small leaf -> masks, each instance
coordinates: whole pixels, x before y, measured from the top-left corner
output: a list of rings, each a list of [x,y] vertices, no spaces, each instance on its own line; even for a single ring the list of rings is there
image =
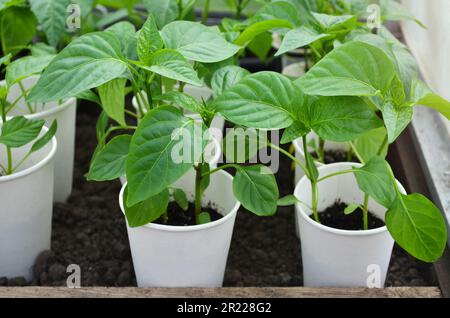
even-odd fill
[[[26,47],[32,40],[37,30],[37,21],[33,13],[26,7],[12,6],[7,9],[2,11],[0,17],[0,43],[3,54],[5,55],[10,54],[15,55]]]
[[[197,215],[196,220],[197,225],[206,224],[211,222],[211,217],[209,213],[207,212],[202,212]]]
[[[163,42],[156,25],[154,17],[151,14],[144,24],[142,28],[139,33],[137,45],[137,51],[140,61],[146,64],[150,61],[151,56],[157,51],[163,48]]]
[[[413,256],[425,262],[435,262],[440,258],[446,245],[447,237],[447,231],[445,222],[441,213],[430,200],[419,194],[414,194],[410,195],[398,195],[386,214],[386,224],[389,231],[397,243],[409,253]]]
[[[349,215],[353,213],[360,208],[361,208],[359,204],[352,204],[354,203],[350,204],[344,209],[344,213],[345,215]]]
[[[89,101],[97,104],[100,106],[102,106],[99,96],[91,90],[87,90],[85,91],[80,93],[75,96],[77,99],[81,99]]]
[[[29,56],[16,60],[8,65],[6,75],[6,82],[10,87],[16,83],[32,75],[41,73],[48,65],[55,56],[53,55],[36,56]]]
[[[170,91],[162,95],[155,97],[154,100],[159,101],[165,101],[171,103],[173,106],[177,106],[195,113],[199,113],[203,110],[203,106],[193,97],[184,93],[177,91]]]
[[[55,48],[44,43],[40,42],[41,43],[37,43],[32,46],[31,47],[31,54],[36,57],[48,55],[55,55],[58,53],[56,49]]]
[[[43,148],[47,143],[51,141],[51,140],[55,135],[57,131],[57,122],[58,121],[54,120],[51,125],[47,132],[39,139],[32,145],[30,152],[35,152]]]
[[[397,108],[390,103],[386,103],[383,107],[382,112],[385,125],[387,130],[389,143],[393,143],[409,124],[411,122],[413,114],[413,108],[409,106],[399,107]]]
[[[440,96],[436,94],[423,82],[419,80],[414,80],[412,88],[412,100],[415,104],[429,107],[438,111],[443,115],[450,121],[450,102]]]
[[[377,202],[385,207],[390,207],[396,196],[396,190],[392,175],[392,171],[388,163],[380,156],[374,156],[372,159],[354,173],[358,184],[361,190],[373,198]]]
[[[102,106],[105,112],[113,119],[123,126],[126,126],[124,108],[125,110],[125,88],[127,80],[123,78],[118,78],[113,80],[98,87],[98,90]]]
[[[179,12],[179,8],[176,0],[143,0],[143,4],[149,13],[149,15],[153,15],[155,17],[156,23],[160,29],[169,23],[177,19]]]
[[[174,198],[177,204],[185,211],[187,211],[189,206],[189,202],[187,198],[186,193],[181,189],[175,189],[173,193]]]
[[[144,201],[132,206],[127,206],[128,192],[128,187],[124,190],[123,200],[123,204],[128,224],[131,228],[142,226],[155,221],[160,218],[162,214],[166,213],[169,202],[169,192],[166,188],[161,192],[149,198]]]
[[[237,45],[241,46],[245,46],[249,44],[255,37],[270,30],[278,28],[292,28],[292,24],[288,21],[284,20],[277,19],[273,20],[268,20],[257,22],[251,25],[241,33],[241,35],[233,42]]]
[[[305,155],[305,167],[307,170],[306,174],[311,181],[317,181],[319,176],[319,173],[316,165],[315,160],[312,156],[308,150]]]
[[[95,154],[87,176],[87,180],[92,181],[105,181],[114,180],[124,175],[125,175],[125,166],[128,155],[131,139],[131,135],[122,135],[120,136],[116,136],[99,151]]]
[[[304,136],[311,131],[307,128],[305,124],[299,121],[295,121],[292,125],[285,129],[280,142],[282,144],[286,144]]]
[[[265,166],[261,165],[256,165],[250,166],[239,167],[233,180],[233,190],[236,197],[246,209],[255,214],[261,216],[269,216],[276,213],[277,205],[279,194],[278,187],[274,176],[271,170]]]
[[[282,198],[278,199],[277,205],[280,206],[289,206],[294,205],[300,201],[293,195],[289,195]]]
[[[379,127],[381,128],[374,129],[368,132],[357,139],[353,143],[356,150],[363,161],[364,162],[368,162],[373,157],[377,155],[383,143],[387,137],[387,133],[385,127]],[[380,155],[383,159],[386,157],[388,150],[388,143],[386,143],[381,152]]]
[[[109,122],[109,117],[105,111],[102,111],[102,112],[99,117],[96,124],[96,131],[97,141],[100,142],[107,130]]]
[[[0,138],[0,144],[13,148],[19,148],[27,144],[37,138],[40,133],[45,122],[44,120],[29,120],[22,116],[18,116],[11,119],[2,124]]]
[[[231,65],[233,66],[226,66],[216,71],[213,75],[211,81],[211,86],[216,96],[220,96],[222,94],[231,87],[251,73],[245,69],[241,68],[242,67]]]
[[[308,45],[321,39],[330,37],[329,35],[317,32],[315,29],[310,26],[301,26],[301,27],[291,30],[285,35],[281,44],[280,49],[276,52],[275,56],[278,56],[290,51],[307,46]]]

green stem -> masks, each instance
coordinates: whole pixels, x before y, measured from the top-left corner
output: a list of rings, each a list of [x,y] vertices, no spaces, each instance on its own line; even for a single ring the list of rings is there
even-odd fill
[[[235,164],[226,164],[219,167],[207,172],[203,174],[202,173],[202,177],[205,177],[219,171],[229,168],[238,168],[239,166]]]
[[[311,166],[316,164],[314,162],[310,162],[311,157],[308,154],[306,135],[302,137],[302,138],[304,154],[307,170],[306,174],[310,180],[312,193],[312,209],[315,221],[320,224],[320,221],[318,211],[318,198],[317,183],[318,181],[313,179],[311,176],[313,175],[312,171],[309,170],[309,167],[313,167]]]
[[[319,145],[317,153],[319,161],[322,163],[325,163],[324,156],[325,158],[325,153],[324,149],[325,145],[325,140],[320,137],[319,138]]]
[[[378,156],[380,156],[388,142],[388,136],[386,135],[381,146],[380,147],[377,153]]]
[[[12,174],[13,169],[12,166],[12,152],[10,147],[6,146],[7,158],[7,165],[6,170],[4,169],[6,174],[8,175]],[[6,108],[5,110],[6,102],[6,98],[1,100],[0,99],[1,107],[1,112],[2,122],[4,125],[7,121],[6,114]]]
[[[22,95],[26,95],[26,90],[21,81],[19,81],[18,84],[21,90],[22,94]],[[25,98],[25,102],[29,111],[31,114],[35,112],[34,111],[33,108],[32,108],[30,103],[26,101],[26,100]]]
[[[131,111],[127,110],[125,110],[125,113],[137,119],[139,119],[139,115]]]
[[[202,193],[201,185],[202,179],[202,169],[203,163],[199,163],[195,168],[196,172],[195,185],[195,215],[197,220],[197,216],[201,213],[202,205],[201,207]]]
[[[304,164],[292,155],[287,151],[271,143],[269,143],[269,146],[274,149],[278,151],[286,156],[293,161],[294,161],[306,174],[307,170]]]
[[[330,178],[341,175],[357,172],[359,170],[355,169],[348,169],[350,170],[345,170],[336,172],[329,175],[323,177],[317,180],[317,183],[319,183]]]
[[[242,13],[242,9],[241,4],[242,6],[242,0],[237,0],[236,5],[236,19],[240,20]]]
[[[210,0],[205,0],[204,8],[203,9],[202,14],[202,18],[201,20],[202,24],[206,24],[208,19],[209,13],[210,4]]]
[[[361,155],[356,148],[353,143],[354,142],[349,142],[350,148],[351,146],[352,153],[356,156],[360,163],[364,164],[365,163]]]
[[[365,194],[364,198],[363,213],[363,228],[364,230],[368,230],[368,211],[369,195],[367,194]]]

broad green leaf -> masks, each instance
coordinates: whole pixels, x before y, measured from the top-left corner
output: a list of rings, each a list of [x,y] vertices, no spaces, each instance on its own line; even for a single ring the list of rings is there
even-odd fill
[[[197,225],[206,224],[211,222],[211,217],[209,213],[207,212],[200,212],[196,217],[196,223]]]
[[[98,91],[102,107],[107,114],[121,125],[126,126],[124,109],[125,111],[125,88],[127,80],[123,78],[118,78],[110,81],[98,87]]]
[[[104,31],[111,33],[116,36],[120,40],[121,46],[121,50],[125,55],[128,58],[133,60],[138,58],[137,53],[137,39],[136,30],[134,25],[127,21],[123,21],[116,23]]]
[[[436,110],[446,117],[450,121],[450,102],[435,93],[423,82],[419,80],[414,80],[412,88],[412,96],[411,98],[414,103],[418,105],[425,106],[429,107]]]
[[[47,38],[48,43],[52,46],[56,47],[65,33],[67,14],[67,8],[71,2],[70,0],[29,0],[31,9],[37,17],[38,21],[44,32]]]
[[[354,141],[353,146],[355,147],[356,151],[361,158],[363,162],[367,162],[373,157],[377,155],[386,138],[387,138],[387,133],[385,127],[380,127],[372,130],[363,135]],[[388,143],[386,142],[380,154],[381,157],[385,158],[387,154],[388,150]]]
[[[384,122],[387,130],[389,143],[393,143],[409,124],[411,122],[413,114],[413,108],[409,106],[398,107],[398,108],[394,106],[390,103],[386,103],[383,107],[382,111],[383,117]]]
[[[128,185],[124,192],[123,199],[123,204],[125,211],[126,218],[130,227],[136,227],[143,226],[147,224],[155,221],[160,218],[162,214],[166,213],[169,202],[169,193],[168,189],[164,189],[159,193],[135,205],[131,206],[127,204],[129,196],[129,190]]]
[[[203,84],[197,75],[191,64],[184,58],[182,54],[174,50],[168,49],[158,50],[155,54],[153,54],[149,62],[150,66],[141,65],[141,67],[147,70],[158,74],[165,77],[187,83],[196,86],[202,86]]]
[[[37,43],[32,46],[31,47],[31,52],[32,56],[36,56],[36,57],[40,56],[51,55],[55,55],[57,54],[57,50],[55,48],[44,43],[40,42],[41,43]]]
[[[91,90],[87,90],[85,91],[80,93],[75,96],[78,99],[86,100],[97,104],[100,106],[102,106],[101,102],[98,95]]]
[[[175,189],[173,193],[173,196],[176,203],[185,211],[187,211],[189,206],[189,202],[187,198],[186,193],[181,189]]]
[[[322,97],[315,102],[309,109],[310,122],[310,126],[319,136],[325,140],[340,142],[352,141],[368,131],[382,126],[382,122],[360,97]]]
[[[289,22],[292,26],[296,26],[301,23],[299,15],[299,11],[297,11],[294,5],[288,2],[273,2],[268,4],[264,6],[256,12],[254,16],[249,20],[252,22],[259,22],[267,20],[285,20]]]
[[[121,52],[120,42],[115,36],[107,32],[94,32],[82,36],[76,39],[54,58],[43,74],[38,82],[29,95],[29,101],[36,102],[46,102],[64,99],[75,96],[80,93],[92,88],[98,87],[116,78],[123,77],[128,69]]]
[[[137,45],[137,50],[140,61],[146,64],[150,61],[152,55],[157,51],[163,48],[163,42],[156,25],[154,17],[151,14],[144,24],[142,28],[139,33]]]
[[[94,7],[96,0],[73,0],[72,3],[75,3],[79,5],[80,7],[81,12],[80,13],[83,18],[89,15],[92,11]]]
[[[103,110],[98,119],[96,125],[96,131],[97,141],[100,142],[107,130],[109,123],[109,117],[105,111]]]
[[[194,98],[191,96],[181,92],[175,91],[170,91],[161,96],[155,97],[154,100],[163,101],[169,102],[170,103],[174,105],[172,106],[177,106],[195,113],[199,113],[202,112],[203,108],[201,104]]]
[[[87,180],[92,181],[105,181],[114,180],[124,175],[125,175],[125,166],[130,146],[131,139],[131,135],[122,135],[114,137],[100,151],[96,153],[90,166],[87,176]]]
[[[10,7],[15,6],[20,6],[24,4],[25,0],[0,0],[0,11],[1,11]]]
[[[326,33],[340,33],[344,31],[350,31],[356,28],[357,22],[357,17],[352,15],[331,15],[319,13],[314,13],[312,13],[315,18],[320,24]]]
[[[395,69],[393,64],[387,55],[380,49],[366,43],[356,41],[344,44],[335,49],[314,66],[310,70],[307,74],[296,81],[306,94],[312,95],[333,96],[373,96],[387,91],[395,75]]]
[[[290,51],[306,46],[321,39],[330,37],[329,35],[322,33],[317,32],[315,29],[310,26],[301,26],[301,27],[291,30],[285,35],[281,44],[280,49],[276,52],[275,56],[278,56]]]
[[[248,50],[251,52],[256,56],[262,61],[266,61],[267,57],[270,52],[272,48],[272,44],[273,38],[270,32],[265,32],[256,36],[247,46]],[[237,37],[232,40],[232,41],[236,40]],[[239,33],[236,34],[239,35]]]
[[[6,73],[6,81],[9,87],[22,80],[32,75],[41,73],[49,64],[55,56],[53,55],[45,55],[41,56],[27,56],[20,59],[16,60],[8,65]]]
[[[435,262],[440,258],[446,245],[447,237],[447,231],[445,222],[441,213],[430,200],[419,194],[413,194],[411,195],[399,195],[388,210],[386,214],[386,224],[389,231],[392,236],[399,245],[414,257],[426,262]]]
[[[357,169],[354,173],[359,186],[362,191],[367,194],[380,204],[387,208],[389,208],[395,199],[396,194],[396,190],[394,182],[392,178],[392,172],[388,163],[380,156],[375,156],[362,167]]]
[[[30,150],[30,152],[35,152],[41,149],[51,141],[51,140],[55,135],[57,131],[57,121],[55,120],[54,119],[50,127],[46,133],[33,144]]]
[[[293,195],[288,195],[284,197],[279,199],[277,202],[277,205],[280,206],[291,206],[296,204],[296,203],[300,201]]]
[[[183,55],[187,59],[204,63],[213,63],[225,60],[233,56],[239,51],[240,47],[227,42],[220,33],[216,29],[207,27],[196,22],[184,21],[175,21],[165,26],[162,30],[161,35],[165,44],[166,48],[176,50]]]
[[[360,208],[360,205],[352,203],[353,204],[349,204],[344,210],[344,214],[346,215],[349,215],[353,213]]]
[[[44,120],[29,120],[22,116],[18,116],[11,119],[2,125],[1,129],[0,140],[0,144],[4,144],[5,146],[13,148],[18,148],[23,146],[29,143],[38,137],[40,133],[45,122]]]
[[[291,29],[293,27],[291,23],[285,20],[275,19],[277,20],[268,20],[257,22],[251,25],[243,31],[239,37],[234,41],[235,44],[241,46],[245,46],[249,43],[257,36],[268,31],[279,28],[287,28]]]
[[[237,83],[245,77],[250,74],[250,72],[238,66],[225,66],[214,73],[211,80],[211,88],[213,89],[215,96],[219,96],[231,87]]]
[[[289,127],[293,122],[294,106],[303,104],[303,97],[301,93],[288,78],[280,74],[273,72],[260,72],[247,76],[229,89],[215,100],[213,104],[215,110],[231,121],[236,124],[259,129],[273,129]]]
[[[159,29],[163,28],[164,26],[173,21],[176,20],[179,14],[179,8],[176,0],[143,0],[143,3],[148,12],[155,17],[156,23]]]
[[[286,144],[304,136],[308,133],[310,132],[310,130],[303,122],[299,121],[294,121],[292,125],[286,128],[282,136],[281,140],[281,144]]]
[[[206,144],[202,139],[204,127],[200,127],[194,120],[183,116],[179,109],[169,106],[161,106],[147,113],[132,138],[129,155],[127,161],[126,168],[129,190],[128,204],[133,205],[159,193],[183,176],[194,164],[200,157]]]
[[[269,216],[276,213],[279,194],[278,187],[274,176],[271,170],[265,166],[261,165],[257,165],[253,166],[247,166],[239,167],[233,180],[233,191],[236,197],[246,209],[259,216]]]
[[[36,33],[37,21],[32,12],[27,7],[16,7],[14,6],[0,12],[0,41],[2,50],[5,55],[9,53],[14,55],[26,47],[31,41]]]
[[[381,17],[382,21],[413,21],[422,27],[426,28],[424,24],[409,13],[407,9],[403,5],[398,2],[394,0],[380,0],[381,12]]]

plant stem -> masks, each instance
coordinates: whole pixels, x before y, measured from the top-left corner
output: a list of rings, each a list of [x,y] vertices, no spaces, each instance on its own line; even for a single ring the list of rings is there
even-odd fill
[[[26,90],[23,85],[21,81],[19,81],[18,84],[21,90],[22,94],[25,98],[26,93]],[[31,114],[35,112],[34,111],[33,108],[32,108],[30,103],[26,101],[26,98],[25,101],[25,102],[29,111]]]
[[[346,174],[351,173],[357,172],[359,170],[353,169],[348,169],[350,170],[345,170],[336,172],[329,175],[323,177],[317,180],[317,183],[319,183],[327,179],[337,176]]]
[[[6,145],[7,159],[7,166],[5,172],[6,175],[8,175],[12,174],[13,169],[12,166],[12,155],[11,148],[7,146]],[[1,100],[0,99],[1,107],[1,113],[2,123],[4,124],[7,122],[5,106],[6,106],[6,98]]]
[[[283,154],[289,158],[293,161],[306,173],[307,171],[305,165],[292,155],[287,151],[271,143],[269,143],[269,146],[274,149],[278,151]]]
[[[236,19],[240,20],[242,13],[242,0],[237,0],[236,5]]]
[[[377,154],[379,157],[382,153],[385,146],[387,145],[388,141],[388,136],[385,136],[385,137],[382,144],[379,149],[377,153]]]
[[[320,137],[319,138],[319,145],[317,153],[319,161],[322,163],[325,163],[324,156],[324,152],[325,140]]]
[[[235,164],[226,164],[203,174],[202,173],[202,177],[205,177],[219,171],[223,170],[227,168],[236,168],[239,166]]]
[[[309,179],[311,184],[312,198],[312,209],[315,221],[320,224],[320,221],[318,211],[318,198],[317,183],[318,181],[313,179],[312,175],[313,175],[312,171],[310,171],[309,167],[316,164],[314,162],[310,162],[311,157],[307,155],[308,153],[308,148],[307,144],[306,135],[305,134],[302,138],[304,154],[306,164],[307,172],[306,174]]]
[[[195,216],[197,220],[197,216],[201,213],[202,205],[201,207],[202,195],[201,183],[202,181],[202,169],[203,163],[199,163],[195,168],[196,172],[195,185]]]
[[[365,194],[364,198],[363,213],[363,228],[364,230],[368,230],[368,209],[369,195],[367,194]]]
[[[201,20],[202,24],[206,24],[208,19],[209,14],[210,0],[205,0],[204,8],[203,9],[202,14],[202,18]]]

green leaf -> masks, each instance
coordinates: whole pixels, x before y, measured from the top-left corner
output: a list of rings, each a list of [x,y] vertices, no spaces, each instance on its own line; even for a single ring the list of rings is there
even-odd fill
[[[407,9],[403,5],[398,2],[394,0],[380,0],[381,12],[381,17],[382,21],[413,21],[423,28],[426,28],[424,24],[409,13]]]
[[[124,109],[125,111],[125,88],[127,80],[123,78],[118,78],[110,81],[98,87],[98,91],[103,109],[109,116],[123,126],[126,126]]]
[[[202,179],[200,184],[200,188],[202,193],[207,189],[210,183],[210,175],[209,175],[202,177]],[[210,172],[210,168],[209,164],[204,163],[203,165],[202,163],[202,172],[201,170],[202,175],[207,173]]]
[[[278,187],[274,176],[271,170],[265,166],[261,165],[251,166],[239,167],[233,180],[233,190],[236,197],[247,210],[259,216],[269,216],[276,213],[279,194]]]
[[[57,121],[55,120],[54,119],[50,127],[46,133],[33,144],[30,150],[31,153],[37,151],[41,149],[51,141],[51,140],[55,135],[57,131]]]
[[[319,136],[325,140],[340,142],[352,141],[368,131],[382,126],[382,122],[373,111],[369,109],[367,105],[362,99],[355,97],[322,97],[312,104],[309,110],[310,122],[310,126]]]
[[[48,43],[52,46],[56,47],[65,33],[66,33],[66,20],[67,16],[66,12],[71,0],[29,0],[31,9],[37,17],[38,21],[44,32],[47,38]]]
[[[349,215],[353,213],[360,208],[360,205],[356,204],[352,204],[354,203],[350,204],[344,209],[344,213],[345,215]]]
[[[201,86],[203,85],[202,81],[198,78],[197,74],[190,63],[184,58],[182,54],[174,50],[167,49],[163,49],[158,51],[154,54],[152,56],[149,63],[151,66],[140,65],[140,67],[168,78],[180,81],[196,86]]]
[[[153,54],[157,51],[163,48],[163,41],[160,35],[153,16],[151,14],[148,19],[147,19],[139,33],[137,45],[137,50],[140,61],[146,64],[148,64]]]
[[[256,22],[260,22],[266,20],[284,20],[289,22],[293,26],[299,25],[301,23],[299,13],[294,5],[288,2],[282,1],[277,2],[273,2],[263,6],[262,8],[258,10],[255,14],[250,20],[251,22],[255,21]]]
[[[23,146],[29,143],[38,137],[40,133],[45,122],[44,120],[29,120],[22,116],[18,116],[11,119],[3,123],[0,136],[0,144],[3,144],[8,147],[14,148],[18,148]]]
[[[409,124],[411,122],[413,114],[413,108],[409,106],[399,107],[394,107],[391,103],[387,103],[383,105],[382,113],[385,125],[387,130],[389,143],[393,143]]]
[[[173,21],[176,20],[179,14],[179,10],[178,5],[176,0],[143,0],[143,3],[148,12],[155,17],[156,23],[159,29],[163,28],[164,26]]]
[[[29,9],[25,7],[16,7],[14,6],[0,12],[0,41],[3,54],[7,55],[10,52],[13,56],[26,47],[31,41],[36,33],[37,22],[35,17]]]
[[[131,206],[127,204],[129,195],[128,194],[128,185],[124,192],[123,199],[123,204],[128,224],[131,228],[142,226],[155,221],[160,218],[162,214],[166,213],[169,202],[169,192],[166,188],[159,193],[135,205]]]
[[[130,194],[128,200],[128,205],[133,205],[146,199],[160,192],[175,182],[187,172],[200,157],[206,144],[202,139],[204,127],[200,127],[193,119],[184,117],[178,108],[169,106],[161,106],[147,113],[132,138],[126,169]]]
[[[24,1],[26,0],[0,0],[0,11],[1,11],[10,7],[15,6],[19,6],[24,5]]]
[[[199,113],[202,112],[203,108],[201,104],[194,98],[191,96],[181,92],[177,91],[170,91],[161,96],[155,97],[154,100],[159,101],[165,101],[173,104],[173,106],[177,106],[185,109],[195,113]]]
[[[227,42],[220,33],[214,28],[207,27],[196,22],[184,21],[175,21],[165,26],[162,30],[161,35],[165,44],[166,48],[176,50],[183,55],[187,59],[204,63],[213,63],[225,60],[235,55],[240,49],[240,47]]]
[[[300,201],[293,195],[288,195],[284,197],[279,199],[277,203],[278,206],[291,206],[296,204],[296,203]]]
[[[320,33],[310,26],[301,26],[301,27],[291,30],[285,35],[281,44],[280,49],[276,52],[275,56],[278,56],[290,51],[309,45],[321,39],[330,37],[328,34]]]
[[[242,67],[231,65],[233,66],[226,66],[216,71],[213,75],[211,81],[211,88],[213,89],[215,96],[219,96],[231,87],[237,83],[245,77],[251,73],[245,69],[241,68]]]
[[[100,141],[105,134],[108,127],[109,121],[109,117],[105,111],[102,111],[102,112],[99,117],[96,124],[96,131],[97,141]]]
[[[357,170],[354,174],[361,190],[367,194],[380,204],[388,208],[390,207],[396,196],[396,190],[392,175],[391,169],[388,163],[380,156],[375,156],[362,167],[355,170]]]
[[[174,199],[177,204],[185,211],[187,211],[189,206],[189,202],[187,198],[186,193],[181,189],[175,189],[173,193]]]
[[[361,42],[356,41],[344,44],[335,49],[314,66],[310,70],[307,74],[296,81],[306,94],[311,95],[334,96],[373,96],[387,91],[395,75],[395,69],[393,64],[387,55],[380,49],[371,45]]]
[[[303,105],[303,97],[300,91],[293,84],[291,80],[280,74],[273,72],[259,72],[245,77],[216,99],[213,104],[215,110],[231,121],[236,124],[254,128],[269,129],[285,128],[290,126],[293,122],[293,116],[295,105]]]
[[[317,181],[319,177],[319,173],[316,165],[315,160],[312,156],[309,151],[306,151],[305,158],[305,167],[307,170],[306,174],[311,181]]]
[[[101,106],[102,105],[98,95],[91,90],[87,90],[85,91],[80,93],[75,96],[77,99],[81,99],[89,101],[97,104]]]
[[[294,121],[292,125],[285,129],[280,142],[282,144],[286,144],[291,142],[306,135],[306,134],[310,132],[310,130],[303,122],[299,121]]]
[[[32,56],[36,56],[36,57],[40,56],[51,55],[55,55],[57,54],[57,50],[53,47],[41,42],[42,43],[37,43],[32,46],[31,48],[31,52]]]
[[[0,65],[1,67],[4,63],[5,65],[9,64],[12,57],[12,56],[10,53],[8,54],[7,55],[0,58]]]
[[[80,93],[92,88],[98,87],[116,78],[123,77],[125,73],[128,69],[123,57],[119,40],[113,35],[108,32],[94,32],[82,36],[76,39],[54,58],[43,74],[38,82],[31,92],[28,99],[31,102],[46,102],[64,99],[75,96]]]
[[[351,15],[331,15],[319,13],[312,12],[312,14],[319,23],[326,33],[341,33],[344,31],[350,31],[356,28],[357,24],[357,16]]]
[[[126,162],[130,146],[131,139],[131,135],[122,135],[112,138],[100,151],[96,153],[90,166],[87,176],[87,180],[92,181],[105,181],[114,180],[124,175]]]
[[[138,58],[137,53],[137,39],[136,30],[134,25],[127,21],[122,21],[117,23],[116,23],[107,29],[105,31],[110,33],[115,36],[120,40],[121,46],[121,50],[128,58],[133,60]]]
[[[379,150],[383,144],[384,141],[387,137],[387,133],[385,127],[379,127],[381,128],[374,129],[368,132],[360,137],[354,141],[353,145],[355,148],[358,154],[361,158],[363,162],[367,162],[373,157],[377,155]],[[382,150],[380,154],[381,157],[385,158],[387,154],[388,150],[388,143],[386,143]]]
[[[251,25],[241,33],[241,35],[235,40],[234,44],[241,46],[245,46],[249,43],[257,36],[270,30],[278,28],[292,28],[292,24],[285,20],[281,20],[278,19],[274,20],[267,20],[255,23]]]
[[[415,104],[429,107],[436,110],[446,117],[450,121],[450,102],[438,95],[431,91],[431,89],[423,82],[419,80],[414,80],[412,87],[412,100]]]
[[[436,262],[441,256],[445,248],[447,239],[447,231],[445,222],[441,213],[430,200],[419,194],[413,194],[411,195],[398,195],[386,214],[386,224],[389,231],[397,243],[409,253],[413,256],[425,262]]]
[[[211,217],[209,213],[207,212],[200,212],[196,217],[196,223],[197,225],[206,224],[211,222]]]
[[[20,59],[16,60],[8,65],[6,73],[6,81],[9,87],[22,80],[32,75],[41,73],[49,64],[55,56],[53,55],[45,55],[41,56],[27,56]]]
[[[254,54],[256,56],[262,61],[266,61],[267,57],[270,52],[272,48],[272,43],[273,39],[271,33],[268,32],[264,32],[256,36],[247,46],[248,50]],[[233,41],[235,40],[234,38]]]

